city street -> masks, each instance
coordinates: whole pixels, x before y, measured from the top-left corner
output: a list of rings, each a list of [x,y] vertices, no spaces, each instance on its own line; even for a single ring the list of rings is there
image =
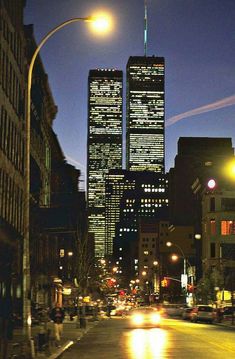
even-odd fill
[[[215,325],[185,322],[181,320],[165,319],[160,328],[131,329],[127,319],[113,318],[101,322],[87,333],[83,338],[63,355],[63,359],[71,359],[75,358],[84,359],[111,359],[151,359],[162,358],[213,359],[222,358],[231,359],[235,357],[235,331],[232,329]]]

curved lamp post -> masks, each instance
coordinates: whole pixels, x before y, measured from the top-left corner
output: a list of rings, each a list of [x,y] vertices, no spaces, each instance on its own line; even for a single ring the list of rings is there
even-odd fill
[[[30,197],[30,147],[31,139],[30,141],[31,121],[31,96],[32,74],[35,61],[37,56],[39,52],[42,47],[51,36],[59,30],[68,25],[72,23],[80,21],[91,22],[97,22],[99,26],[103,25],[103,26],[107,27],[107,22],[100,21],[100,19],[89,16],[87,17],[78,17],[70,19],[62,23],[51,30],[47,34],[41,41],[37,47],[33,55],[29,66],[28,75],[27,89],[26,106],[26,116],[25,139],[25,192],[24,215],[24,229],[23,252],[23,322],[24,328],[28,326],[29,332],[29,336],[31,336],[30,327],[31,329],[31,312],[30,289],[30,262],[29,239],[29,219]]]
[[[181,247],[178,245],[174,243],[170,242],[166,242],[166,246],[170,247],[173,246],[179,249],[180,252],[183,258],[184,264],[184,275],[186,275],[186,266],[187,260],[183,251]]]
[[[176,244],[171,242],[167,242],[166,244],[168,247],[175,246],[180,252],[182,256],[184,263],[184,272],[183,270],[184,277],[188,278],[186,277],[187,275],[187,269],[186,267],[188,262],[189,267],[191,268],[191,272],[193,273],[192,266],[189,261],[186,257],[181,247],[180,246]],[[193,281],[191,283],[193,287],[194,283],[194,277],[192,274],[191,280]],[[188,288],[188,284],[187,283],[186,289]],[[194,299],[193,297],[193,301],[194,303]]]

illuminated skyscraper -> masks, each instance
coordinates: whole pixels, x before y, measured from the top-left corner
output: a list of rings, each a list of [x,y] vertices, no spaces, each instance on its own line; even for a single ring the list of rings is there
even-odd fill
[[[126,106],[127,112],[126,135],[126,151],[127,169],[137,171],[149,170],[163,174],[164,170],[164,106],[165,102],[164,81],[164,70],[165,66],[163,57],[131,56],[127,64],[127,98]]]
[[[90,70],[89,77],[88,122],[88,155],[87,178],[89,233],[94,233],[95,249],[95,255],[100,257],[104,255],[105,230],[105,177],[110,169],[121,169],[122,165],[122,98],[123,78],[122,71],[116,70],[99,69],[97,70]]]

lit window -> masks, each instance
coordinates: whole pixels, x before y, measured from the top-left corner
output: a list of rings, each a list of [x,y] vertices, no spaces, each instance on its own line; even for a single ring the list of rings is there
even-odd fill
[[[144,255],[148,255],[148,251],[144,251]]]
[[[65,253],[64,249],[60,249],[60,256],[61,258],[64,257]]]
[[[216,224],[215,219],[211,219],[210,222],[210,231],[211,235],[216,235]]]
[[[235,221],[229,220],[223,220],[225,221],[221,221],[221,235],[230,235],[235,234]]]

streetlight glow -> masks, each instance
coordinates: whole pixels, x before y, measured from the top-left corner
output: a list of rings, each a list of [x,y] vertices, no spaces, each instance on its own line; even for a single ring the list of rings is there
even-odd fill
[[[207,183],[208,188],[210,189],[214,189],[216,185],[216,183],[214,179],[210,179]]]
[[[174,253],[171,257],[171,258],[173,261],[177,261],[179,258],[179,256],[175,254]]]
[[[111,16],[105,13],[100,13],[91,17],[91,27],[94,32],[99,34],[103,34],[107,33],[110,29],[112,24],[111,17]]]

